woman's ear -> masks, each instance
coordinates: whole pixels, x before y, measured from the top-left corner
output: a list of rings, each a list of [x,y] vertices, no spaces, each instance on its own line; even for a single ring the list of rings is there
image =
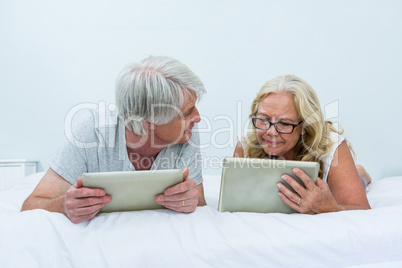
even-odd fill
[[[305,135],[306,133],[305,129],[302,129],[301,135]]]

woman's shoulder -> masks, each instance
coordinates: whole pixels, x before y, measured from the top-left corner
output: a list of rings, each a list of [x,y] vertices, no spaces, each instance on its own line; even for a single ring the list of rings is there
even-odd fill
[[[331,148],[326,155],[321,158],[321,162],[323,163],[323,179],[326,183],[328,174],[331,164],[334,158],[335,153],[337,149],[343,141],[347,141],[345,137],[336,132],[331,131],[329,135],[330,139],[332,142]]]
[[[239,139],[236,145],[235,150],[233,154],[233,157],[244,157],[244,145],[243,145],[241,140]]]
[[[333,144],[332,146],[336,148],[344,141],[347,139],[342,135],[339,134],[339,133],[332,131],[330,131],[329,136],[330,140],[334,143]]]

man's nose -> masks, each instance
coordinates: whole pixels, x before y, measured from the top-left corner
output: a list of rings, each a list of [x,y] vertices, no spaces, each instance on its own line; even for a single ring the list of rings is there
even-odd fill
[[[197,108],[194,108],[193,112],[194,114],[191,120],[193,122],[199,123],[201,120],[201,118],[199,112]]]

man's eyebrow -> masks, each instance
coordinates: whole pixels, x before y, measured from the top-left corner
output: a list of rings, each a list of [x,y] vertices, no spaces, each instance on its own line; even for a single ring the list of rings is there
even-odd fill
[[[195,106],[193,106],[187,110],[183,115],[186,116],[192,113],[192,112],[195,108]]]

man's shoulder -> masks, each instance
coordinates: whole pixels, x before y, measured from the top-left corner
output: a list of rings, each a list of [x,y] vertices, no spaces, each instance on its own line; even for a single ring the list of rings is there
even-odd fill
[[[97,110],[92,109],[90,110],[81,111],[74,116],[71,122],[66,122],[66,136],[68,140],[74,139],[79,142],[89,143],[98,143],[106,140],[110,140],[110,136],[109,133],[115,133],[119,123],[118,117],[116,113],[109,112],[105,112],[101,113]]]
[[[85,142],[88,140],[94,140],[95,119],[94,114],[91,110],[87,110],[83,111],[80,111],[73,115],[70,121],[65,120],[65,135],[68,141],[72,142],[74,145],[77,141],[80,142]]]

